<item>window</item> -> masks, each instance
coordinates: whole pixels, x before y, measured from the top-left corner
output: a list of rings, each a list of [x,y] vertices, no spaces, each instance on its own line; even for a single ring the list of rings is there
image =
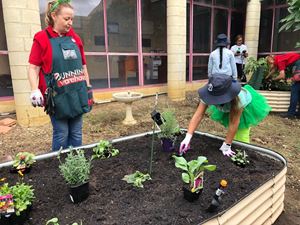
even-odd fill
[[[8,57],[6,39],[5,31],[4,26],[3,11],[2,4],[2,0],[0,3],[0,97],[9,96],[13,96],[12,82],[9,64]]]
[[[285,18],[288,14],[287,8],[288,6],[285,0],[274,0],[276,1],[268,0],[264,0],[262,7],[260,23],[260,27],[259,46],[258,50],[260,55],[264,55],[270,53],[282,52],[291,51],[296,51],[295,46],[299,39],[300,31],[290,32],[292,31],[284,31],[278,32],[282,24],[280,23],[281,19]],[[268,2],[271,4],[269,5],[265,4]]]
[[[210,44],[211,31],[210,27],[211,21],[211,8],[195,5],[194,7],[193,20],[193,51],[198,53],[202,52],[206,53],[210,52]]]
[[[136,0],[107,0],[107,15],[108,49],[111,52],[137,52],[137,14],[136,10],[137,6]],[[98,23],[98,21],[95,22]]]

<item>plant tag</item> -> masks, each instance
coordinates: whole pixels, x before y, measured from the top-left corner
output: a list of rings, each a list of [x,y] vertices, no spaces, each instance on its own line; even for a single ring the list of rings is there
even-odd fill
[[[73,199],[72,195],[69,195],[72,202],[74,203],[74,199]]]
[[[4,215],[6,214],[10,214],[15,212],[14,206],[13,197],[11,194],[7,194],[7,195],[0,196],[0,214]]]
[[[203,189],[203,179],[204,173],[202,170],[195,178],[194,180],[193,187],[191,191],[193,192],[197,192],[201,189]]]

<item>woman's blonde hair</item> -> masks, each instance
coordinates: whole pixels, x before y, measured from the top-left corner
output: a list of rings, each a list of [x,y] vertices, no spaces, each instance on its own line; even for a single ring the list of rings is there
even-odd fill
[[[57,5],[58,6],[54,8],[53,6],[57,3],[57,0],[56,1],[52,1],[48,2],[45,16],[45,22],[47,25],[54,26],[54,22],[52,17],[51,14],[54,13],[57,15],[60,13],[61,9],[65,7],[73,9],[73,7],[68,3],[61,3]]]
[[[268,64],[270,65],[274,63],[274,55],[270,55],[265,58]]]

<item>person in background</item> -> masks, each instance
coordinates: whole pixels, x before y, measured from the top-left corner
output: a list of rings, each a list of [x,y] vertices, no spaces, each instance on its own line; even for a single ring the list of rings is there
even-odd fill
[[[231,149],[231,146],[233,139],[249,143],[250,141],[250,126],[255,126],[267,116],[271,109],[267,103],[265,98],[254,90],[250,85],[246,85],[242,88],[240,83],[235,81],[231,76],[219,75],[214,75],[209,78],[208,84],[198,90],[198,93],[200,98],[200,102],[197,109],[189,123],[188,130],[184,139],[180,145],[179,153],[181,154],[186,152],[190,147],[190,142],[194,132],[200,124],[207,109],[209,110],[209,113],[212,120],[219,122],[228,129],[226,137],[222,145],[219,150],[226,156],[231,156],[235,154]],[[241,131],[238,138],[237,135],[237,130]]]
[[[35,34],[29,58],[29,70],[28,77],[31,88],[31,92],[30,99],[33,106],[45,107],[46,114],[49,114],[53,128],[52,150],[54,151],[71,146],[73,147],[82,145],[82,117],[83,113],[89,112],[93,103],[91,86],[86,63],[82,41],[72,28],[74,14],[73,7],[69,4],[70,0],[56,0],[48,3],[45,19],[47,28]]]
[[[270,71],[266,78],[266,79],[279,80],[285,79],[287,78],[291,78],[293,82],[291,87],[290,104],[288,110],[288,112],[282,115],[283,118],[292,119],[300,118],[300,110],[299,108],[297,113],[297,106],[298,102],[300,108],[300,54],[292,52],[288,53],[279,55],[270,55],[266,57],[267,62],[269,66]],[[287,77],[285,71],[287,67],[291,67],[291,71],[292,71],[291,77]],[[279,75],[275,77],[271,76],[277,71],[279,71]]]
[[[218,34],[216,42],[215,40],[216,46],[217,48],[212,52],[211,53],[209,57],[208,68],[208,78],[210,78],[214,75],[217,74],[221,74],[229,76],[233,78],[233,80],[237,80],[237,73],[234,56],[233,53],[226,47],[230,44],[229,43],[227,36],[224,34]]]
[[[233,52],[235,58],[236,68],[237,66],[238,79],[242,82],[247,82],[247,80],[243,70],[244,68],[245,62],[246,64],[245,60],[248,56],[248,53],[246,45],[243,44],[243,36],[241,35],[237,35],[236,40],[236,44],[231,47],[231,51]]]

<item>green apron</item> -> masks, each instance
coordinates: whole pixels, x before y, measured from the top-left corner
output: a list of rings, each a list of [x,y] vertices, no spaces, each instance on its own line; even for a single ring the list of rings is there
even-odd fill
[[[56,119],[68,119],[76,117],[90,111],[88,104],[88,98],[87,87],[83,71],[81,54],[73,38],[68,36],[52,38],[47,31],[46,31],[50,40],[52,51],[52,72],[48,74],[45,74],[45,78],[47,86],[47,89],[45,94],[46,98],[46,103],[45,110],[50,116],[54,115]]]

